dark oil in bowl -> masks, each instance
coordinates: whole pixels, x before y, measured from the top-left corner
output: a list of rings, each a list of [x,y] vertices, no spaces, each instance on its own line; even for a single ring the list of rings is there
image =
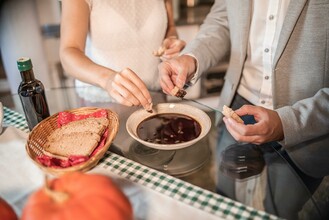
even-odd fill
[[[182,114],[170,113],[164,113],[162,114],[158,114],[154,116],[148,118],[144,120],[138,125],[137,130],[137,134],[139,138],[143,140],[151,143],[162,144],[176,144],[180,143],[187,142],[196,138],[200,135],[201,131],[201,126],[196,120],[191,117]]]

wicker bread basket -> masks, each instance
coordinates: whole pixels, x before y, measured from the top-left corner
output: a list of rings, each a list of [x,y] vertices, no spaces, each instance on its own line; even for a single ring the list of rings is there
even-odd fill
[[[36,126],[33,129],[30,133],[26,145],[26,149],[29,156],[37,166],[41,168],[45,173],[51,174],[55,176],[59,176],[65,173],[75,171],[79,171],[83,172],[87,171],[96,166],[98,162],[104,155],[110,146],[118,131],[119,125],[119,121],[118,117],[116,113],[106,108],[108,115],[109,122],[108,129],[108,136],[104,146],[93,156],[86,161],[82,163],[69,167],[65,168],[61,168],[47,167],[41,164],[36,158],[45,154],[43,147],[47,141],[47,137],[57,128],[57,121],[59,113],[57,113],[47,118],[42,121]],[[67,112],[72,113],[77,115],[93,113],[101,109],[94,107],[83,107],[81,108],[73,109],[64,111]]]

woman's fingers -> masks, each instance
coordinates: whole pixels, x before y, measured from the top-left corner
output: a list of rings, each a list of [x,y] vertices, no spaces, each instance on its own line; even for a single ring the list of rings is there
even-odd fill
[[[172,58],[178,56],[181,50],[185,47],[186,43],[185,41],[180,40],[176,38],[167,38],[163,41],[162,48],[164,48],[164,49],[163,53],[161,57],[163,60],[167,60]]]
[[[127,68],[122,71],[116,74],[112,83],[111,96],[115,98],[118,102],[129,106],[134,105],[142,105],[144,108],[149,109],[151,102],[152,104],[152,99],[150,94],[146,86],[142,80],[130,69]]]
[[[127,83],[128,81],[132,82],[127,85],[132,87],[131,88],[130,91],[141,101],[142,101],[141,103],[147,102],[152,102],[151,96],[146,86],[142,80],[137,76],[138,75],[128,68],[126,68],[121,72],[123,76],[127,79]]]
[[[110,92],[111,97],[113,97],[118,103],[128,106],[134,106],[134,104],[130,102],[130,101],[126,99],[122,96],[121,95],[117,90],[113,89],[111,89]]]

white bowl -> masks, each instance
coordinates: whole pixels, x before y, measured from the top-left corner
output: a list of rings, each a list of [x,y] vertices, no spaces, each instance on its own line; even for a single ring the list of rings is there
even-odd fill
[[[186,104],[174,103],[162,103],[157,105],[153,106],[153,111],[154,112],[150,113],[143,109],[139,109],[130,115],[126,123],[126,128],[130,136],[142,144],[149,147],[162,150],[176,150],[184,148],[192,145],[197,142],[205,136],[209,131],[211,127],[211,121],[208,115],[203,111],[195,107]],[[175,144],[161,144],[153,143],[140,139],[137,134],[137,129],[139,124],[146,119],[154,116],[159,114],[163,114],[165,113],[173,113],[180,114],[191,117],[199,123],[201,127],[201,132],[199,136],[189,141]]]

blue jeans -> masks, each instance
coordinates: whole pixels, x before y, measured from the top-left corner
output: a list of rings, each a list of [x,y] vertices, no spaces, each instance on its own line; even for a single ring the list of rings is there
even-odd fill
[[[258,146],[265,151],[270,150],[277,151],[294,170],[301,179],[311,193],[313,193],[318,186],[321,182],[323,178],[314,178],[307,175],[298,168],[293,162],[290,158],[288,154],[282,147],[278,142],[270,142]],[[227,130],[225,125],[222,121],[218,126],[218,139],[216,149],[217,168],[219,168],[222,152],[229,147],[235,144],[241,144],[236,141]],[[233,189],[228,186],[223,186],[221,183],[221,179],[230,178],[219,173],[218,171],[217,180],[217,192],[225,196],[226,195],[225,191],[232,191]],[[234,110],[239,108],[246,104],[251,105],[252,104],[239,95],[237,93],[232,102],[231,108]],[[245,124],[252,124],[257,123],[252,115],[241,116]]]

